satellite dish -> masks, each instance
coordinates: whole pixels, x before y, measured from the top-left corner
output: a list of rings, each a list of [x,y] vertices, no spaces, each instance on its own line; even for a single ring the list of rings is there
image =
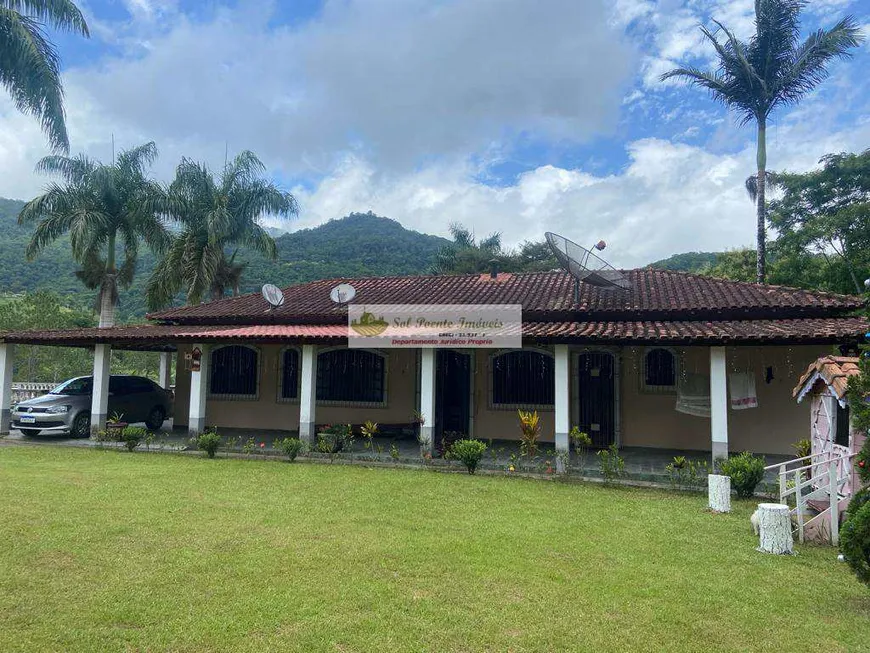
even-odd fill
[[[570,273],[577,281],[601,288],[615,288],[623,290],[630,290],[631,284],[627,277],[621,272],[592,252],[593,248],[600,251],[606,247],[606,243],[602,240],[595,244],[591,249],[587,249],[555,233],[547,232],[545,238],[552,251],[564,269]]]
[[[345,283],[337,285],[330,290],[330,297],[332,301],[338,304],[346,304],[353,300],[356,295],[356,290],[352,285]]]
[[[273,309],[281,306],[284,304],[285,300],[283,293],[278,287],[272,284],[265,284],[262,288],[261,292],[263,297],[270,305]]]

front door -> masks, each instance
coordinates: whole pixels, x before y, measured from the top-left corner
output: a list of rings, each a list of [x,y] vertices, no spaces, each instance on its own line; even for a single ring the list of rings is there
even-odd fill
[[[608,352],[584,352],[577,357],[577,383],[579,400],[578,427],[589,435],[594,447],[605,448],[616,442],[615,377],[615,368],[613,355]]]
[[[434,432],[436,451],[440,451],[445,433],[469,435],[470,407],[471,354],[442,349],[437,351],[436,360],[436,396]]]

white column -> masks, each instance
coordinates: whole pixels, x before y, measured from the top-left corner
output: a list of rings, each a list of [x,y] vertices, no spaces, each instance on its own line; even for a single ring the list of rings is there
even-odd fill
[[[209,369],[211,361],[209,346],[205,345],[194,345],[192,352],[198,349],[201,353],[199,366],[199,370],[191,370],[188,430],[191,437],[201,434],[205,429],[206,423],[206,413],[209,377]]]
[[[171,382],[172,359],[173,355],[171,352],[161,352],[159,360],[158,385],[165,389],[169,389]]]
[[[555,381],[554,398],[555,420],[555,447],[557,452],[570,452],[569,440],[570,424],[570,360],[569,349],[567,345],[556,345],[554,353],[554,370]],[[557,471],[564,472],[562,461],[557,458]]]
[[[109,386],[112,350],[110,345],[104,344],[96,344],[94,351],[94,360],[91,414],[91,434],[105,430],[107,419]]]
[[[315,445],[316,413],[317,356],[317,345],[303,345],[302,351],[300,403],[299,424],[299,438],[310,446]]]
[[[426,422],[420,426],[420,437],[421,449],[427,449],[430,453],[434,451],[434,441],[436,410],[436,363],[437,357],[435,348],[425,348],[421,350],[420,367],[420,411]]]
[[[710,347],[710,381],[712,457],[714,462],[719,459],[728,457],[728,407],[726,353],[725,347]]]
[[[11,423],[12,393],[12,388],[13,366],[15,355],[15,346],[12,344],[0,344],[0,435],[4,435],[9,434]]]

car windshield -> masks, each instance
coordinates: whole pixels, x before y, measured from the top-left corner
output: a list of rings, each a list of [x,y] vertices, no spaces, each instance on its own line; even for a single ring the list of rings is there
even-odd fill
[[[49,394],[56,395],[89,395],[92,391],[92,379],[89,377],[82,377],[67,381],[54,388]]]

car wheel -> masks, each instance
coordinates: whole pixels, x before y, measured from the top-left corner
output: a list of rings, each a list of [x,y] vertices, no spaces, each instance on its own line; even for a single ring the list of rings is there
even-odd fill
[[[38,435],[41,431],[39,429],[19,428],[20,432],[25,436],[30,437]]]
[[[165,414],[163,408],[156,406],[149,413],[145,422],[147,429],[154,431],[161,428],[165,419]]]
[[[74,419],[70,430],[73,437],[80,438],[89,437],[91,424],[90,413],[85,412],[77,414]]]

